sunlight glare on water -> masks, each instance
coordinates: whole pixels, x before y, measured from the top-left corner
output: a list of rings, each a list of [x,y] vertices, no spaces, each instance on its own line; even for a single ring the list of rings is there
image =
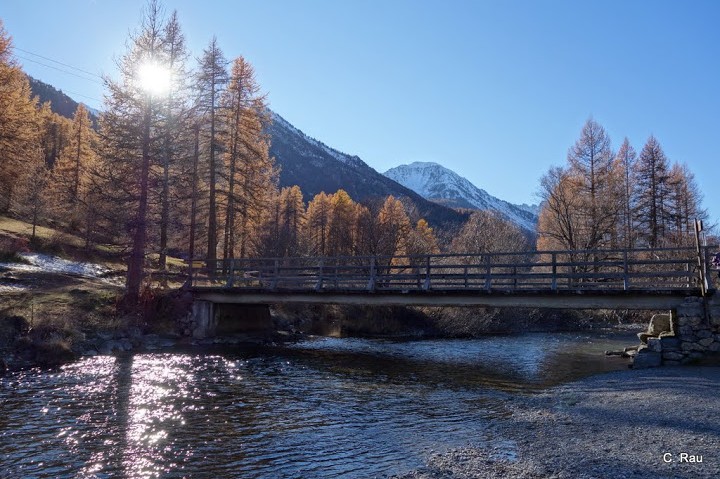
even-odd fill
[[[148,478],[213,477],[253,479],[383,477],[421,467],[431,452],[493,441],[490,425],[507,415],[505,403],[512,394],[579,374],[591,371],[625,367],[621,361],[611,362],[602,356],[573,354],[580,359],[573,363],[567,356],[579,344],[588,344],[588,337],[527,335],[513,338],[499,337],[476,340],[400,342],[394,341],[319,339],[285,347],[251,347],[202,352],[89,357],[55,371],[36,370],[0,377],[0,477],[75,478]],[[606,349],[613,340],[601,340],[592,347]]]

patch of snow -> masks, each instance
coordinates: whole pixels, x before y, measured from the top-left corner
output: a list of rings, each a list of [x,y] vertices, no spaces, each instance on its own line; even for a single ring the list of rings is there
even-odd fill
[[[0,283],[0,294],[7,293],[15,293],[24,291],[28,289],[28,287],[24,286],[11,285],[5,284]]]
[[[71,261],[54,256],[37,253],[20,253],[20,256],[27,260],[31,264],[15,263],[2,263],[0,266],[9,270],[27,272],[46,272],[66,274],[89,278],[101,279],[106,282],[114,284],[118,282],[104,277],[113,270],[101,265],[93,263]]]

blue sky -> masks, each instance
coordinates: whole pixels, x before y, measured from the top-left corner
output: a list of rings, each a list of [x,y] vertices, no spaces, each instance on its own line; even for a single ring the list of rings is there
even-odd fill
[[[301,130],[335,148],[359,156],[378,171],[412,161],[434,161],[451,168],[494,195],[516,203],[537,202],[538,179],[553,165],[563,164],[586,119],[591,115],[608,130],[616,149],[626,135],[639,152],[650,133],[657,136],[670,160],[687,163],[695,174],[713,218],[720,219],[719,152],[715,139],[720,131],[720,1],[571,1],[273,0],[217,1],[165,0],[166,10],[177,9],[192,55],[197,57],[215,34],[228,59],[243,54],[253,64],[271,107]],[[95,73],[116,74],[113,58],[123,54],[128,33],[138,26],[144,0],[4,0],[0,15],[16,47]],[[97,108],[101,106],[102,85],[20,59],[30,74]],[[49,64],[50,62],[17,50],[17,55]]]

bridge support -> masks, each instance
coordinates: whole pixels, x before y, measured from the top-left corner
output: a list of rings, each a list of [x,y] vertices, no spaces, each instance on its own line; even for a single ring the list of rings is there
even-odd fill
[[[194,339],[203,339],[216,336],[222,336],[240,334],[263,334],[272,330],[273,323],[268,305],[219,304],[211,301],[201,300],[194,300],[191,311],[186,321],[186,326],[184,330],[189,332]]]
[[[645,343],[640,346],[634,360],[633,367],[640,368],[668,365],[688,364],[702,359],[712,354],[720,354],[720,298],[715,295],[709,298],[691,297],[687,298],[671,312],[671,318],[670,331],[662,332],[656,337],[643,338]]]

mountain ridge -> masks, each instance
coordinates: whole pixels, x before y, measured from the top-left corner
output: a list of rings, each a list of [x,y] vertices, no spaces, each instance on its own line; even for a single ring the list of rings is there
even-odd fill
[[[434,162],[414,162],[409,164],[404,164],[387,170],[384,175],[411,189],[425,198],[451,207],[481,210],[492,210],[533,234],[536,230],[539,209],[538,205],[516,205],[491,195],[454,171]]]

